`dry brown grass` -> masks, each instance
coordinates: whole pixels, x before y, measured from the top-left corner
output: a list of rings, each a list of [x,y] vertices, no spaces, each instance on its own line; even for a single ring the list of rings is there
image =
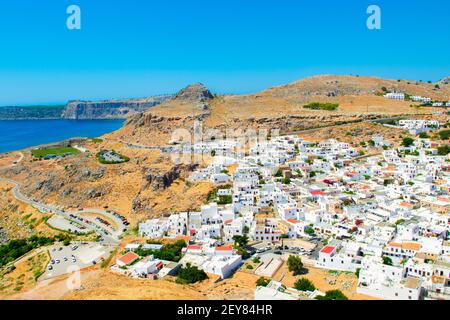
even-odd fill
[[[314,284],[317,289],[323,292],[330,290],[341,290],[350,300],[375,300],[374,298],[356,293],[357,279],[355,274],[343,272],[333,273],[327,270],[306,266],[308,271],[307,274],[299,276],[293,276],[292,272],[289,272],[286,262],[282,267],[278,270],[274,276],[274,280],[282,282],[285,286],[293,288],[296,281],[300,278],[307,278]]]
[[[0,274],[0,299],[6,299],[16,294],[27,291],[36,286],[39,277],[43,274],[50,259],[48,252],[44,249],[38,249],[22,258],[15,264],[15,268],[12,272],[4,274]]]

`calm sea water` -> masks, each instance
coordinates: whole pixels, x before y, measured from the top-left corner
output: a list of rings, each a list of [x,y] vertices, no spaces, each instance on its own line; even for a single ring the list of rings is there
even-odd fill
[[[0,153],[19,150],[32,146],[56,142],[75,137],[97,137],[109,132],[119,129],[123,124],[124,120],[17,120],[13,121],[0,121]]]

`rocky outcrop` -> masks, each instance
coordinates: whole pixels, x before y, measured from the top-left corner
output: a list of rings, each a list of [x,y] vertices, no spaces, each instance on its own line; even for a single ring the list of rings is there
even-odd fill
[[[134,114],[143,112],[150,108],[160,104],[172,98],[172,95],[162,95],[142,99],[114,100],[96,102],[76,101],[70,101],[65,107],[61,115],[61,118],[66,119],[82,120],[91,119],[124,119]]]
[[[195,166],[191,165],[185,166],[187,165],[176,165],[166,172],[160,172],[159,170],[155,170],[151,168],[147,169],[143,172],[143,176],[144,176],[142,185],[141,190],[145,190],[151,187],[153,191],[157,191],[167,189],[174,181],[180,177],[183,172],[189,172],[195,169]]]
[[[103,192],[98,190],[94,188],[93,188],[82,191],[82,195],[87,199],[91,199],[98,198],[103,196]]]
[[[196,83],[188,86],[180,91],[180,92],[176,94],[174,99],[177,100],[188,102],[190,102],[205,103],[214,98],[214,96],[210,91],[210,90],[200,83]]]
[[[448,77],[446,77],[442,79],[437,83],[441,84],[450,84],[450,76]]]
[[[0,227],[0,245],[7,243],[9,240],[8,236],[7,235],[6,230],[5,230]]]

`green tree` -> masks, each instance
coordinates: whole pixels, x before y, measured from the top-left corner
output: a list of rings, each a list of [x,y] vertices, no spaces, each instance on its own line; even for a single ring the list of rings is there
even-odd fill
[[[331,290],[326,292],[325,296],[320,296],[316,297],[316,300],[348,300],[348,298],[339,290]]]
[[[414,139],[409,137],[405,137],[407,138],[403,138],[402,145],[402,146],[407,147],[409,147],[413,145],[414,143]]]
[[[315,291],[316,289],[313,283],[309,280],[305,278],[300,278],[302,279],[297,280],[294,285],[295,289],[299,290],[300,291]]]
[[[267,286],[270,282],[270,280],[266,278],[262,277],[260,277],[256,282],[256,286],[259,287],[267,287]]]
[[[199,269],[196,267],[189,264],[187,264],[186,267],[180,269],[178,273],[176,282],[182,284],[190,284],[198,282],[207,279],[208,277],[204,271]]]
[[[446,145],[438,147],[438,155],[443,156],[445,156],[449,154],[450,152],[450,147],[449,145]]]
[[[247,236],[245,235],[243,236],[237,235],[233,237],[233,240],[237,246],[242,247],[246,246],[249,240]]]
[[[315,234],[313,233],[315,232],[313,228],[309,226],[306,226],[304,230],[305,233],[309,235]]]
[[[448,140],[450,137],[450,130],[445,130],[441,131],[437,134],[439,134],[441,140]]]
[[[290,255],[287,261],[288,269],[291,273],[292,271],[294,275],[298,275],[303,273],[304,271],[304,267],[302,262],[299,256]]]
[[[391,266],[393,265],[392,259],[390,257],[384,256],[383,259],[383,264]]]

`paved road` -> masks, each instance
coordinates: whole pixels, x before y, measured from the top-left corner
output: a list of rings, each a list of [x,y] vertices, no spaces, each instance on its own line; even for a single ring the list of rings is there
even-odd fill
[[[87,229],[95,232],[99,234],[103,238],[103,242],[112,245],[118,245],[120,241],[119,237],[123,229],[121,229],[116,232],[112,233],[104,228],[97,225],[89,224],[84,221],[74,219],[70,216],[71,214],[76,215],[88,209],[84,209],[82,211],[66,212],[62,210],[57,206],[53,205],[48,205],[38,201],[29,198],[20,192],[20,184],[15,181],[10,179],[0,178],[0,181],[4,181],[14,185],[13,192],[14,197],[18,200],[28,204],[32,206],[42,212],[54,213],[68,220],[73,221],[81,225]],[[108,212],[96,209],[91,209],[85,212],[92,212],[92,210],[96,210],[99,213],[109,216]]]
[[[15,160],[9,165],[2,167],[0,167],[0,169],[5,169],[12,168],[16,166],[22,161],[23,161],[24,157],[24,154],[21,152],[19,152],[19,158]]]
[[[353,124],[368,123],[373,123],[389,121],[402,119],[406,117],[407,116],[399,116],[397,117],[382,118],[376,119],[367,120],[351,123],[347,123],[335,125],[325,126],[316,128],[300,130],[298,131],[290,131],[284,132],[279,135],[293,135],[300,134],[309,133],[324,129],[331,129],[349,125]]]
[[[154,146],[142,145],[134,144],[127,142],[122,141],[117,139],[104,138],[104,140],[112,142],[114,142],[122,144],[129,148],[141,149],[160,150],[162,151],[168,148],[168,146]]]
[[[104,242],[111,245],[118,245],[120,241],[119,238],[123,231],[126,227],[121,220],[105,210],[101,210],[93,208],[86,209],[82,209],[78,211],[69,212],[65,212],[55,205],[48,205],[38,201],[29,198],[20,191],[20,184],[16,181],[0,177],[0,181],[4,181],[14,185],[13,194],[16,199],[32,206],[42,212],[49,212],[54,213],[70,221],[72,221],[84,227],[88,230],[93,231],[102,236]],[[79,215],[81,213],[95,213],[106,216],[110,218],[117,223],[118,229],[116,230],[109,230],[104,226],[99,223],[91,224],[75,219],[70,216],[71,214],[75,216]],[[2,168],[11,168],[17,166],[24,158],[23,153],[20,153],[20,157],[10,165]]]

